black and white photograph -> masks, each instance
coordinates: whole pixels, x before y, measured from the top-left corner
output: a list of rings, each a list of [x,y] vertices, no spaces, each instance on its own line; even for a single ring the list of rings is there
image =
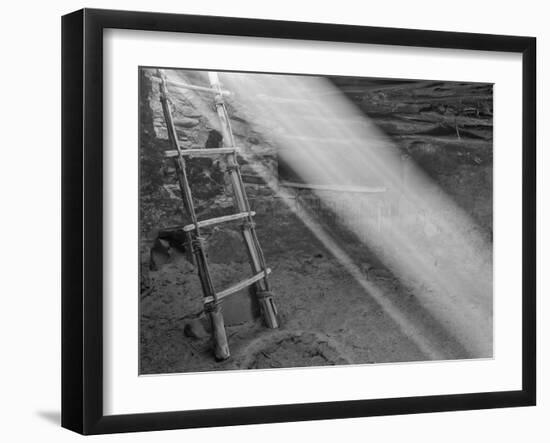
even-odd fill
[[[302,75],[279,73],[218,71],[142,65],[136,74],[139,78],[139,375],[437,361],[491,359],[494,351],[493,313],[493,83],[421,79]]]
[[[550,75],[550,29],[543,2],[484,2],[465,0],[451,6],[435,0],[379,2],[326,2],[218,0],[187,2],[130,0],[7,2],[2,32],[2,234],[2,289],[1,442],[75,443],[93,435],[93,442],[328,443],[351,440],[388,443],[549,442],[550,384],[543,379],[550,368],[550,325],[544,314],[550,292],[550,178],[550,157],[545,151],[550,115],[550,88],[542,85]]]

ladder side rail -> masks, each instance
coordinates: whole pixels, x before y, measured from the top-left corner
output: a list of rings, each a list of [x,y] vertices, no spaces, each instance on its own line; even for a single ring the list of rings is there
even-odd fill
[[[254,222],[251,216],[243,226],[242,233],[246,244],[251,266],[254,273],[258,273],[267,270],[265,260],[254,227]],[[263,279],[255,283],[257,295],[264,294],[259,299],[261,308],[267,325],[271,328],[276,328],[279,326],[277,316],[277,310],[269,291],[270,287],[266,271]],[[229,172],[238,209],[244,212],[250,212],[250,208],[239,169],[236,152],[228,157],[228,164]],[[222,142],[224,146],[235,146],[235,142],[231,128],[222,93],[215,96],[216,110],[220,120],[222,133]],[[222,90],[217,73],[215,72],[209,72],[208,74],[211,85],[213,89]]]
[[[160,70],[157,70],[159,85],[160,99],[170,144],[174,147],[177,154],[173,158],[176,169],[176,173],[184,207],[189,216],[193,219],[195,214],[192,198],[190,191],[186,185],[187,181],[185,162],[181,157],[181,148],[178,141],[168,98],[168,93],[165,82]],[[191,260],[194,254],[192,244],[192,236],[186,235],[189,248],[188,256]]]
[[[244,227],[245,230],[249,231],[251,239],[249,240],[253,243],[254,248],[250,250],[252,260],[256,263],[254,271],[265,270],[267,267],[261,246],[259,242],[255,228],[255,224],[251,216],[249,217],[248,222]],[[235,165],[231,170],[231,174],[234,179],[235,192],[242,198],[242,203],[247,212],[251,211],[250,206],[238,164],[236,152],[230,155],[231,164]],[[222,96],[219,107],[222,110],[223,118],[220,117],[222,124],[225,128],[232,146],[234,146],[235,142],[231,127],[229,116]],[[263,280],[266,292],[270,290],[269,281],[266,274]],[[221,86],[218,80],[214,86],[221,90]],[[217,81],[217,73],[215,77]]]
[[[228,165],[229,173],[238,210],[242,212],[250,212],[250,207],[243,191],[242,181],[238,172],[238,163],[236,159],[236,155],[230,155],[228,158]],[[218,95],[216,98],[216,109],[221,125],[221,130],[223,139],[222,142],[224,146],[234,146],[235,144],[233,135],[230,129],[229,121],[222,96]],[[251,217],[248,223],[243,230],[243,234],[251,260],[252,267],[254,273],[258,273],[262,271],[261,263],[259,255],[256,249],[256,243],[251,232],[250,228],[253,222]],[[208,72],[209,79],[213,89],[221,90],[221,86],[216,72]],[[267,290],[267,287],[261,287],[260,290]]]
[[[161,78],[160,87],[160,98],[166,123],[169,139],[178,155],[175,157],[176,163],[176,168],[181,171],[181,175],[184,180],[180,181],[180,185],[184,202],[191,218],[196,226],[197,218],[193,203],[191,191],[186,174],[185,161],[182,151],[177,138],[177,133],[174,125],[173,118],[168,99],[168,94],[166,86],[166,82],[164,77],[159,70],[159,77]]]
[[[224,360],[230,357],[230,353],[226,335],[223,317],[218,301],[210,273],[202,239],[200,233],[198,221],[194,206],[185,166],[185,160],[178,142],[168,97],[165,78],[160,69],[156,70],[161,79],[160,88],[160,97],[170,141],[173,145],[179,154],[175,159],[177,174],[180,187],[184,203],[195,226],[194,235],[190,245],[195,257],[204,298],[206,300],[211,296],[213,301],[204,304],[209,315],[212,328],[212,333],[214,344],[214,351],[215,357],[219,360]]]
[[[178,152],[178,157],[176,157],[176,167],[178,175],[178,179],[184,200],[190,216],[195,227],[194,231],[196,237],[193,241],[192,248],[197,260],[199,276],[206,296],[212,296],[217,301],[215,289],[214,289],[204,251],[200,239],[200,233],[198,221],[194,206],[185,166],[185,160],[181,152],[181,149],[177,140],[177,136],[170,107],[168,101],[166,83],[164,76],[159,69],[159,76],[161,80],[160,86],[161,90],[161,101],[164,113],[170,140]]]

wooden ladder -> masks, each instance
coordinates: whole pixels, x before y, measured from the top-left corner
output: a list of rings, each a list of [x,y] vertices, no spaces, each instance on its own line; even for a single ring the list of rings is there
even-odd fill
[[[165,152],[166,157],[174,159],[180,189],[185,208],[191,219],[192,223],[181,228],[187,235],[188,244],[194,255],[203,292],[204,308],[210,319],[216,360],[226,360],[230,355],[221,307],[221,303],[228,297],[247,287],[253,287],[265,324],[270,328],[278,328],[277,311],[268,279],[271,270],[266,266],[265,259],[257,237],[253,218],[256,212],[251,211],[237,160],[238,149],[235,144],[224,99],[230,93],[222,89],[216,72],[208,72],[210,87],[195,86],[186,83],[169,81],[162,70],[157,69],[157,77],[152,79],[159,83],[160,97],[170,143],[174,149]],[[213,94],[217,113],[220,121],[223,147],[208,149],[204,148],[194,149],[186,149],[180,146],[174,124],[167,87],[168,85]],[[201,235],[201,228],[235,220],[242,220],[242,233],[247,249],[253,276],[221,291],[216,291],[213,285],[207,258],[204,239]],[[212,156],[222,156],[226,158],[226,173],[229,177],[238,213],[206,220],[198,220],[194,207],[193,199],[186,171],[186,160],[195,157],[210,157]]]

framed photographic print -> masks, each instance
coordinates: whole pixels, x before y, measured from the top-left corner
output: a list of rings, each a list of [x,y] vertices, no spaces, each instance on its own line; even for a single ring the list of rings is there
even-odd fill
[[[535,405],[536,394],[535,315],[535,114],[535,38],[216,17],[85,9],[62,17],[63,186],[62,426],[84,434],[92,434]]]

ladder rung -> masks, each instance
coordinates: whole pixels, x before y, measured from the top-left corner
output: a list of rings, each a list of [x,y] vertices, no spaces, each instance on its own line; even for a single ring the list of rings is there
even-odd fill
[[[212,148],[208,149],[204,148],[200,149],[182,149],[181,151],[182,155],[192,157],[207,157],[217,155],[230,154],[239,152],[239,148],[235,147],[230,147],[228,148]],[[165,157],[170,158],[179,156],[178,150],[169,150],[165,152]]]
[[[261,272],[226,289],[216,294],[217,295],[218,302],[224,298],[245,288],[250,286],[260,280],[264,278],[271,273],[271,269],[267,268],[266,270]],[[214,301],[214,297],[206,297],[204,300],[204,304],[209,303]]]
[[[209,226],[226,222],[233,221],[253,216],[256,214],[253,210],[249,212],[243,212],[214,218],[200,221],[198,223],[199,228]],[[195,227],[195,224],[190,224],[183,227],[183,231],[186,232],[192,231]]]
[[[179,145],[182,150],[185,149],[206,149],[204,146],[204,144],[191,144],[189,141],[185,140],[178,140]]]
[[[166,82],[169,85],[178,88],[193,90],[204,92],[208,92],[214,94],[221,94],[226,96],[230,96],[231,92],[226,90],[222,90],[218,91],[217,89],[189,84],[188,83],[172,81],[167,79]],[[155,82],[160,83],[161,79],[155,76],[151,76],[151,80]]]

